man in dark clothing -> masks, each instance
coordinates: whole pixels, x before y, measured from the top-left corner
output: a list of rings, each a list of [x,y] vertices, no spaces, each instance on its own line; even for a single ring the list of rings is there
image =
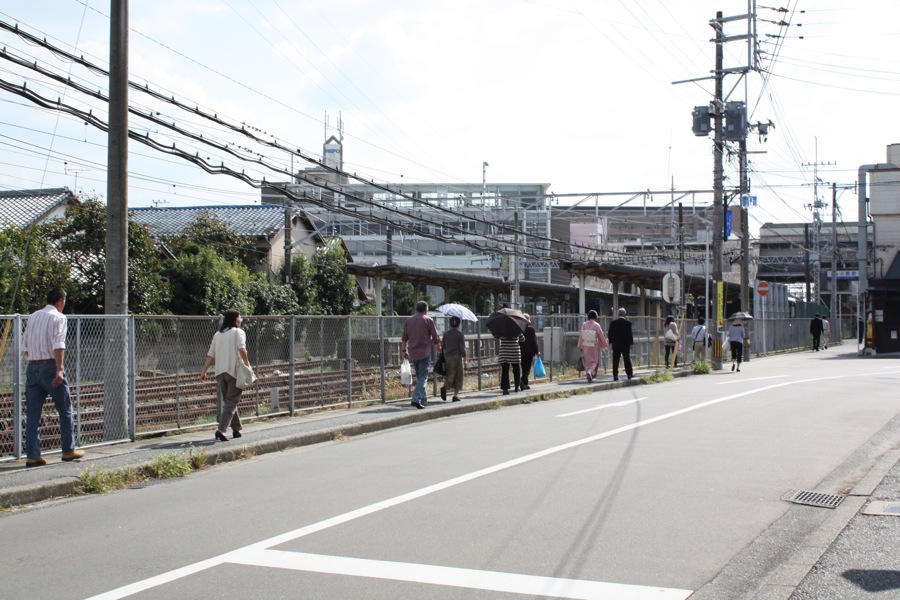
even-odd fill
[[[629,380],[633,378],[633,372],[632,363],[630,357],[630,351],[634,344],[632,329],[632,323],[626,319],[626,311],[623,307],[618,310],[618,319],[612,321],[609,326],[607,337],[609,343],[612,349],[613,359],[613,381],[618,380],[618,370],[620,358],[623,359],[625,372]]]
[[[531,370],[534,357],[540,355],[535,329],[532,325],[530,315],[524,314],[528,324],[524,332],[524,340],[520,343],[521,353],[521,389],[526,390],[530,389],[528,382],[529,374]]]
[[[819,351],[821,335],[824,329],[822,321],[819,314],[816,313],[810,324],[810,333],[813,338],[813,351]]]

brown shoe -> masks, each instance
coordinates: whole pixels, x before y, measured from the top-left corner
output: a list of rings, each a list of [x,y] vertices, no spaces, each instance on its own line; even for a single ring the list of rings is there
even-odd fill
[[[84,450],[77,449],[70,452],[62,454],[62,460],[67,462],[82,458],[85,454]]]
[[[28,458],[26,461],[26,467],[33,467],[42,466],[47,464],[45,459],[41,457],[35,458]]]

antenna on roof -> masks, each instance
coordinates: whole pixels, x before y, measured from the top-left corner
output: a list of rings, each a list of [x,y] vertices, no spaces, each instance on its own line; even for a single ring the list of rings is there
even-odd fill
[[[160,199],[156,199],[158,200],[151,200],[151,202],[154,206],[154,208],[160,208],[161,203],[162,204],[169,204],[168,200]]]

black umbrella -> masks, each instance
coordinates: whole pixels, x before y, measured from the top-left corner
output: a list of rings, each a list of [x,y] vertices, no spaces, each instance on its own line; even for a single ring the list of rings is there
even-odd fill
[[[505,308],[491,314],[488,318],[486,325],[489,330],[494,336],[502,338],[516,338],[523,333],[529,323],[521,311],[516,309]]]
[[[730,321],[738,319],[745,320],[751,320],[753,319],[752,315],[746,312],[737,312],[733,314],[727,319]]]

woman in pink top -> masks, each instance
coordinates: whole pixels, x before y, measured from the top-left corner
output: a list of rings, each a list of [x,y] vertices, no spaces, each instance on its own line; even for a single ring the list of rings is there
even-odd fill
[[[598,316],[596,311],[592,310],[588,312],[588,319],[582,326],[578,342],[578,348],[583,352],[583,360],[586,373],[587,381],[591,382],[596,375],[599,364],[600,350],[605,352],[608,351],[608,342],[601,326],[597,321]]]

